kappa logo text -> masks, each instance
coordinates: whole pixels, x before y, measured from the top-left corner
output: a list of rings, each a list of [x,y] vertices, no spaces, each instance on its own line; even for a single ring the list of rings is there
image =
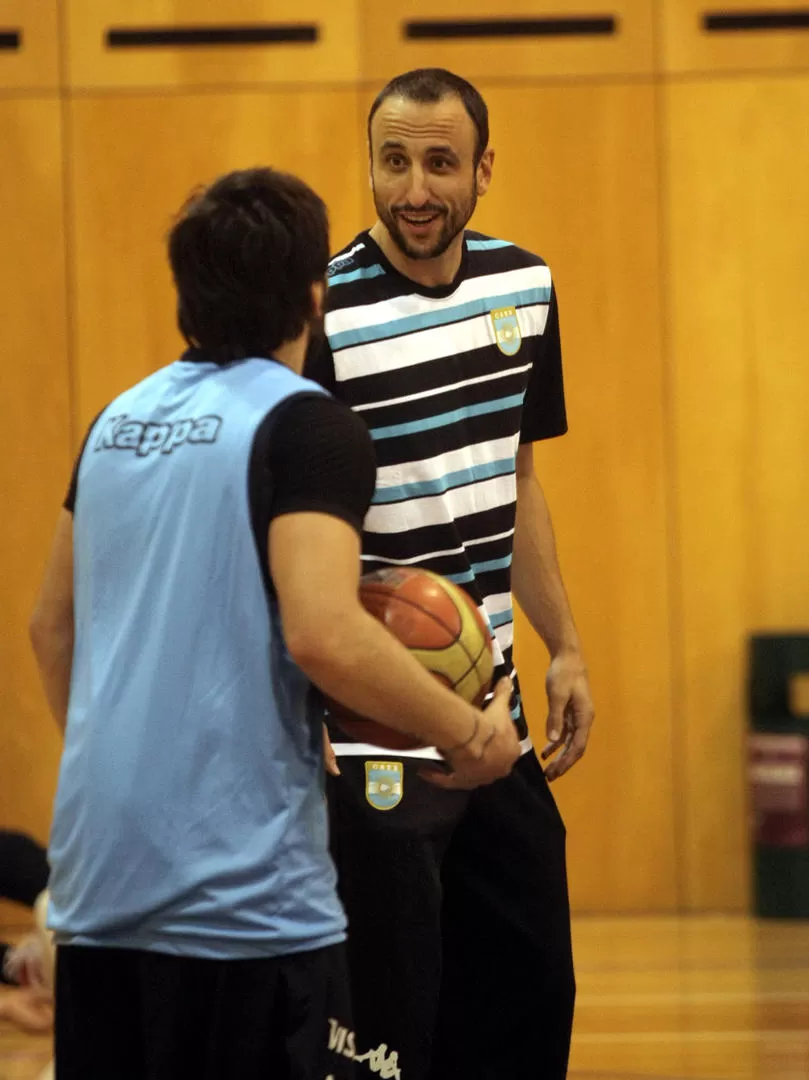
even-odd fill
[[[222,423],[222,418],[216,415],[209,415],[166,423],[145,422],[129,418],[125,413],[107,419],[93,448],[96,452],[109,449],[134,451],[138,456],[145,457],[152,453],[170,454],[176,448],[185,444],[210,444],[215,442]]]

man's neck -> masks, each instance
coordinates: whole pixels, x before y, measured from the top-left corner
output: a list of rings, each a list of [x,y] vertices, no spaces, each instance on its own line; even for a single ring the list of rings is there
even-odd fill
[[[370,235],[396,270],[415,283],[428,288],[449,285],[454,281],[460,267],[463,255],[464,234],[462,230],[444,253],[438,257],[420,260],[408,257],[399,248],[382,222],[378,220],[370,231]]]
[[[304,365],[310,333],[308,327],[301,336],[294,340],[286,342],[276,348],[273,353],[273,359],[288,367],[297,374],[301,374]]]

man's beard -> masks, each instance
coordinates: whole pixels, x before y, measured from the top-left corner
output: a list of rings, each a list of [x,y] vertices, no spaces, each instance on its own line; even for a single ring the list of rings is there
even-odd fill
[[[477,199],[477,191],[473,188],[468,202],[453,210],[431,204],[421,208],[400,205],[391,210],[379,200],[374,187],[374,202],[377,213],[392,239],[404,256],[416,260],[428,260],[437,258],[444,254],[458,235],[463,231],[475,211]],[[438,213],[442,214],[442,227],[431,249],[411,246],[400,227],[397,215],[402,212],[415,214]]]

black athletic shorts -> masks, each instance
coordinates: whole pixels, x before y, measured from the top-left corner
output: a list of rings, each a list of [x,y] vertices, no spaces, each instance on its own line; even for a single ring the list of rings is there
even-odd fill
[[[171,956],[155,952],[69,946],[57,949],[55,1040],[57,1080],[347,1080],[355,1077],[350,1055],[353,1039],[344,945],[277,958],[224,961]]]

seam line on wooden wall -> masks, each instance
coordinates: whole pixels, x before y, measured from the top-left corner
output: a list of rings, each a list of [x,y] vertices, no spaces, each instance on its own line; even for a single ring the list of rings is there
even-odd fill
[[[0,50],[15,51],[21,49],[22,37],[22,31],[16,30],[0,30]]]
[[[316,91],[351,92],[379,92],[381,81],[377,78],[366,77],[346,80],[332,79],[299,81],[260,79],[241,81],[234,79],[218,82],[185,84],[157,83],[128,85],[120,83],[102,84],[77,84],[65,87],[64,92],[73,98],[85,100],[95,98],[215,95],[232,92],[245,94],[266,93],[299,93]],[[528,76],[519,78],[501,75],[487,76],[486,86],[507,88],[522,87],[537,88],[588,85],[630,86],[650,84],[657,76],[650,72],[622,73],[588,73],[569,75]],[[42,91],[36,88],[27,91],[16,88],[7,91],[0,87],[0,97],[17,95],[28,92],[41,97]],[[680,73],[664,77],[670,82],[680,78]],[[688,78],[700,77],[702,73],[687,73]],[[780,69],[772,74],[781,76],[784,72]],[[743,71],[737,74],[744,76],[750,73]]]
[[[616,34],[618,21],[615,16],[593,17],[500,18],[454,20],[447,19],[412,20],[403,24],[404,36],[409,39],[421,40],[430,39],[450,40],[458,39],[552,37],[599,36]]]
[[[111,49],[134,48],[185,48],[219,46],[281,45],[287,44],[316,43],[319,38],[319,28],[315,23],[300,24],[276,24],[229,26],[139,27],[135,28],[117,27],[109,28],[105,34],[106,46]]]
[[[787,30],[809,30],[809,8],[785,10],[749,11],[730,10],[704,13],[702,17],[703,30],[708,33],[737,32],[751,32]]]

